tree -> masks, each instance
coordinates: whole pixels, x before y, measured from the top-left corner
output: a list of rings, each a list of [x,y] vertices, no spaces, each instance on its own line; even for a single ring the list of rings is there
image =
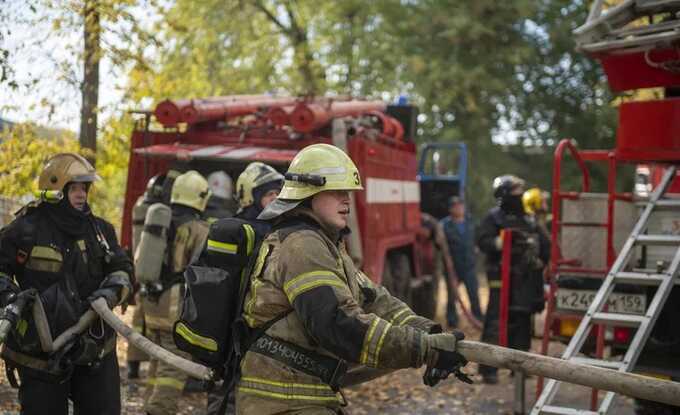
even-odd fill
[[[81,89],[82,93],[80,130],[79,141],[81,146],[92,150],[93,154],[96,154],[97,122],[97,118],[99,91],[99,64],[101,57],[100,43],[101,33],[99,6],[99,0],[85,0],[83,6],[83,79]]]

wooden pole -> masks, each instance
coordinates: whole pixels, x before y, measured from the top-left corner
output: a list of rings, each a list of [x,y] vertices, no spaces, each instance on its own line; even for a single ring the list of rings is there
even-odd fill
[[[619,394],[652,401],[665,403],[671,405],[680,406],[680,383],[653,378],[629,373],[569,362],[561,359],[535,354],[474,341],[461,341],[458,345],[458,350],[464,357],[470,361],[496,367],[509,369],[529,375],[542,376],[566,382],[614,392]],[[390,370],[361,368],[350,371],[343,377],[342,386],[351,386],[366,382],[388,374]]]

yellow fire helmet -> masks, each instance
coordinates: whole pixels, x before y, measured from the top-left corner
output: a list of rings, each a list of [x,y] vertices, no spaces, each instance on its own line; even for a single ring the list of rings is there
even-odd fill
[[[525,191],[522,196],[522,201],[524,208],[525,212],[531,215],[535,215],[537,212],[545,210],[545,202],[549,197],[549,193],[540,189],[541,188],[534,187]]]
[[[59,153],[48,159],[38,179],[38,197],[43,200],[54,201],[60,201],[63,197],[63,190],[66,184],[73,182],[91,183],[100,179],[91,163],[81,156],[74,153]]]
[[[285,183],[277,199],[265,208],[257,219],[271,219],[294,208],[304,200],[320,192],[330,190],[344,190],[351,191],[363,189],[359,172],[355,164],[347,154],[337,147],[327,144],[315,144],[304,148],[296,155],[285,175]]]
[[[201,174],[194,170],[190,170],[178,176],[174,181],[172,189],[170,203],[182,205],[196,209],[202,213],[205,209],[209,198],[211,194],[207,180]]]
[[[255,202],[253,192],[253,190],[268,183],[276,181],[283,182],[284,176],[272,167],[262,162],[251,162],[246,168],[238,177],[236,185],[238,199],[240,208],[243,209],[251,205]]]

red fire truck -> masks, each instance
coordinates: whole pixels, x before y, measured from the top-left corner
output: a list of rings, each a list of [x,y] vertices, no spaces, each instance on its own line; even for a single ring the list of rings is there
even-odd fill
[[[680,292],[678,276],[680,261],[680,182],[676,170],[680,162],[680,129],[677,116],[680,112],[678,57],[678,36],[680,4],[676,2],[638,1],[624,1],[603,11],[603,2],[595,1],[586,23],[575,31],[579,47],[602,63],[611,89],[616,92],[652,88],[663,91],[663,99],[624,102],[620,106],[615,149],[608,150],[579,150],[571,140],[563,140],[556,148],[553,173],[552,246],[550,269],[550,290],[541,352],[547,354],[550,339],[559,339],[568,344],[561,358],[625,372],[633,371],[676,381],[680,379],[680,332],[676,323],[680,317]],[[614,394],[592,391],[589,408],[576,402],[565,403],[556,392],[560,383],[550,380],[545,385],[539,381],[539,397],[531,413],[605,413],[614,407]],[[567,189],[563,188],[563,157],[568,153],[580,172],[580,187]],[[680,410],[652,402],[636,401],[636,414],[675,414]],[[591,181],[595,164],[603,165],[607,172],[607,188],[597,190]],[[635,175],[635,185],[625,190],[617,178],[624,174]]]
[[[173,168],[180,171],[194,169],[205,175],[218,170],[226,171],[235,180],[249,162],[260,161],[269,164],[283,172],[299,150],[313,143],[329,143],[344,149],[355,162],[362,175],[364,190],[354,194],[350,222],[353,231],[349,241],[350,253],[370,277],[386,286],[393,294],[408,300],[411,296],[411,285],[421,290],[413,295],[422,313],[432,315],[438,291],[434,285],[438,278],[423,279],[420,264],[422,260],[417,244],[430,242],[418,237],[421,226],[421,199],[415,141],[416,108],[408,105],[387,105],[382,102],[324,98],[297,98],[250,95],[188,100],[163,101],[138,122],[132,135],[129,168],[123,218],[122,243],[129,248],[131,244],[131,212],[138,197],[143,194],[147,181],[153,176]],[[451,191],[450,181],[428,180],[428,193],[436,192],[437,182]],[[446,148],[434,153],[440,164]]]

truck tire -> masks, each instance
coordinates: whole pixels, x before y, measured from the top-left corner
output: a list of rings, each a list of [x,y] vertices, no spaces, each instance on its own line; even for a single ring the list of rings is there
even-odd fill
[[[412,302],[411,306],[414,312],[417,314],[430,319],[434,319],[439,301],[439,290],[440,278],[436,275],[426,275],[419,279],[413,279],[411,286],[411,298]]]
[[[388,254],[387,260],[383,272],[382,281],[382,285],[394,296],[411,305],[410,298],[410,288],[411,272],[410,261],[407,255],[403,253],[394,253],[392,254]]]

